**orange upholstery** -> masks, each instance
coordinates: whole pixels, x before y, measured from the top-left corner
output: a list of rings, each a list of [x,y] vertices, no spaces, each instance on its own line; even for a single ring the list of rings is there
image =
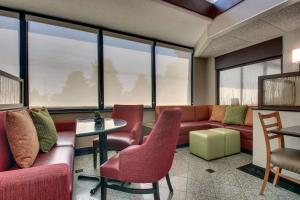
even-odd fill
[[[226,109],[226,106],[222,105],[214,105],[213,108],[212,113],[210,117],[210,121],[223,122]]]
[[[245,119],[244,124],[247,126],[253,126],[253,111],[251,107],[248,107],[247,113]]]
[[[157,106],[156,109],[156,118],[157,120],[159,115],[163,110],[167,109],[174,108],[180,108],[182,112],[182,117],[181,122],[195,121],[195,111],[193,106],[185,106],[175,105],[173,106]]]
[[[198,106],[194,106],[195,112],[195,120],[197,121],[208,120],[210,117],[209,106],[203,105],[196,105]]]

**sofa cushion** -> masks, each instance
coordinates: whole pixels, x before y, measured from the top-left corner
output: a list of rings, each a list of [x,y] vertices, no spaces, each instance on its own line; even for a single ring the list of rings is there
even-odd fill
[[[63,132],[58,132],[57,137],[58,135],[57,143],[56,141],[56,146],[70,146],[75,147],[75,132],[71,131],[65,131]]]
[[[220,122],[208,121],[208,126],[209,124],[210,128],[224,128],[225,126],[226,125]]]
[[[228,125],[224,127],[226,128],[235,130],[240,131],[241,137],[242,138],[248,139],[252,140],[253,138],[253,127],[248,126],[232,125]]]
[[[243,106],[235,105],[233,106],[228,106],[227,105],[226,110],[223,123],[228,124],[244,125],[245,118],[247,110],[247,106]]]
[[[179,107],[182,111],[182,117],[181,121],[183,122],[187,122],[194,121],[195,119],[195,110],[193,106],[179,106]]]
[[[211,121],[222,122],[223,122],[226,108],[226,106],[222,105],[214,105],[213,108],[212,113],[209,120]]]
[[[249,126],[253,126],[253,111],[251,107],[248,107],[248,108],[245,119],[244,124],[245,125]]]
[[[193,122],[182,122],[180,126],[180,135],[188,135],[190,131],[199,130],[209,129],[211,127],[208,125],[208,121],[195,121]]]
[[[50,151],[52,147],[56,144],[57,138],[57,134],[55,126],[53,121],[51,117],[46,108],[41,108],[43,109],[35,110],[30,110],[30,114],[31,116],[37,131],[39,141],[40,149],[42,152],[46,152]]]
[[[6,121],[6,111],[2,111],[1,113],[0,111],[0,172],[3,171],[7,171],[5,170],[9,169],[13,162],[13,157],[7,140],[5,127]]]
[[[201,105],[197,106],[194,106],[195,112],[195,120],[197,121],[208,120],[210,118],[209,111],[209,107],[205,105]]]
[[[7,138],[14,158],[17,164],[22,168],[31,167],[34,162],[39,151],[39,145],[37,133],[32,120],[27,111],[23,110],[16,111],[7,111],[6,120],[6,124]]]

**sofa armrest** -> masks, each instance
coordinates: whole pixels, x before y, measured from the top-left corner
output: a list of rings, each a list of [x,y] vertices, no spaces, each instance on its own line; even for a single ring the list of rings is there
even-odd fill
[[[54,122],[57,132],[63,132],[70,131],[75,132],[76,130],[76,122],[73,120],[70,120],[66,121],[54,121]]]
[[[17,200],[50,199],[71,200],[70,185],[70,174],[69,167],[65,164],[54,164],[56,165],[51,165],[34,167],[15,170],[10,171],[0,172],[0,200]]]

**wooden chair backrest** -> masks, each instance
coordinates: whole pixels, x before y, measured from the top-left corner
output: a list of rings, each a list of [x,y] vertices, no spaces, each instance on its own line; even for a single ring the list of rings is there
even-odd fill
[[[274,139],[278,139],[278,148],[284,148],[284,137],[281,135],[270,133],[271,130],[277,129],[281,129],[282,127],[281,119],[280,116],[279,112],[272,112],[274,113],[264,114],[258,113],[259,117],[263,130],[266,146],[267,153],[267,157],[269,157],[271,152],[270,141],[270,140]],[[272,120],[270,119],[275,119],[275,122],[271,123],[266,123],[267,120]]]

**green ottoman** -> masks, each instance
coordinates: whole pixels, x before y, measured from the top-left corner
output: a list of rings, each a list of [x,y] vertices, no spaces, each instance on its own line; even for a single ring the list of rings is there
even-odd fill
[[[240,132],[235,130],[223,128],[216,128],[214,129],[209,129],[210,131],[217,132],[223,134],[224,134],[225,138],[225,156],[232,155],[240,152],[241,151],[240,142]]]
[[[224,157],[225,139],[223,138],[225,138],[224,134],[208,130],[199,130],[197,131],[191,131],[189,136],[190,150],[191,153],[196,155],[206,160],[210,160],[222,157]]]

